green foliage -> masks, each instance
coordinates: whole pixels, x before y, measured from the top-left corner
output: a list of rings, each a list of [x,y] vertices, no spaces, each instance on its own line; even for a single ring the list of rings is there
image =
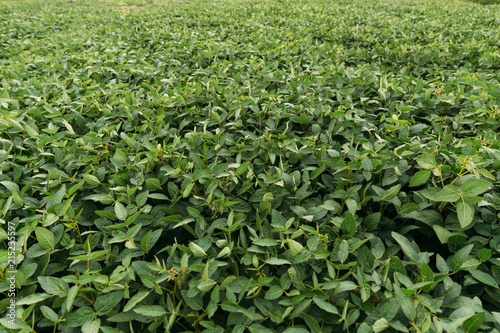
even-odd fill
[[[310,332],[498,332],[500,328],[500,192],[500,162],[499,13],[497,5],[408,0],[399,2],[302,0],[153,2],[133,0],[118,2],[0,2],[0,217],[2,221],[0,263],[0,332]],[[7,321],[8,222],[16,226],[17,306],[15,325]],[[125,5],[142,5],[138,8],[118,8]]]

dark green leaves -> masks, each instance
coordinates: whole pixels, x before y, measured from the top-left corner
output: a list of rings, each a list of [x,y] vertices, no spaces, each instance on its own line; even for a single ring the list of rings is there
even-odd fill
[[[465,228],[471,224],[473,220],[474,216],[474,210],[473,206],[468,203],[464,202],[459,202],[457,206],[457,214],[460,224],[461,228]]]
[[[446,185],[442,190],[437,193],[434,197],[436,201],[453,202],[454,202],[460,199],[459,191],[458,188],[452,185]]]
[[[471,270],[470,273],[475,279],[484,284],[498,289],[499,287],[497,281],[489,274],[482,271],[476,270]]]
[[[40,285],[44,291],[48,293],[53,295],[57,295],[62,293],[66,291],[68,288],[68,284],[62,280],[58,278],[45,276],[40,276],[37,278]]]
[[[474,333],[478,331],[480,327],[484,320],[486,314],[485,312],[481,312],[474,315],[469,318],[464,322],[463,327],[464,331],[467,333]]]
[[[85,323],[90,322],[95,318],[95,312],[92,308],[85,306],[81,307],[74,312],[70,313],[66,319],[66,323],[65,325],[69,327],[82,327]]]
[[[158,190],[162,188],[160,181],[156,178],[147,178],[145,182],[149,189],[152,190]]]
[[[395,232],[390,233],[394,239],[398,242],[406,256],[408,256],[410,260],[415,261],[417,260],[417,253],[407,238]]]
[[[435,168],[436,166],[436,160],[434,156],[432,155],[426,155],[419,157],[417,160],[418,165],[423,168],[429,170],[431,170]]]
[[[111,311],[122,299],[124,295],[123,292],[115,292],[106,295],[100,296],[96,301],[94,305],[94,308],[98,315],[104,315]]]
[[[453,2],[392,4],[388,7],[372,0],[331,2],[323,0],[220,2],[211,0],[189,3],[133,0],[98,3],[82,1],[56,1],[43,5],[35,0],[2,2],[0,37],[0,241],[4,246],[0,256],[6,298],[11,284],[16,287],[17,319],[13,325],[2,315],[0,331],[171,332],[362,332],[487,332],[495,330],[500,297],[499,174],[500,169],[498,51],[499,34],[492,7],[476,6]]]
[[[283,294],[283,288],[279,286],[275,285],[276,286],[273,286],[267,291],[265,295],[265,299],[269,300],[273,300],[279,297]]]
[[[396,298],[401,308],[408,319],[413,320],[416,316],[417,314],[416,309],[413,302],[398,286],[394,285],[394,287]]]
[[[356,227],[356,223],[351,213],[349,212],[344,219],[341,225],[342,232],[348,235],[354,235],[356,231],[357,225]]]
[[[271,265],[280,265],[291,264],[288,260],[282,259],[280,259],[272,257],[267,259],[266,262],[267,263]]]
[[[430,177],[431,173],[431,171],[423,170],[416,172],[415,174],[411,180],[409,186],[416,187],[414,186],[419,186],[427,182],[427,181]]]
[[[84,173],[83,178],[89,185],[96,186],[100,184],[100,183],[99,179],[95,176],[90,174],[85,174]]]
[[[116,201],[114,209],[116,217],[120,220],[125,221],[128,215],[127,209],[125,207],[122,203]]]
[[[467,258],[473,247],[473,245],[467,245],[461,249],[451,257],[449,261],[449,265],[453,272],[458,272]]]
[[[157,305],[146,305],[135,308],[133,311],[144,316],[149,317],[157,317],[162,316],[166,314],[165,308],[161,306]]]
[[[461,190],[464,196],[470,196],[468,197],[479,195],[483,193],[488,190],[488,188],[492,185],[490,182],[482,180],[476,179],[467,179],[462,186]]]
[[[36,227],[35,229],[35,233],[37,238],[38,243],[42,248],[47,249],[54,249],[55,244],[55,240],[54,235],[51,231],[45,228],[40,227]]]
[[[337,314],[339,313],[336,307],[329,303],[317,297],[314,297],[313,300],[316,305],[321,309],[331,314]]]

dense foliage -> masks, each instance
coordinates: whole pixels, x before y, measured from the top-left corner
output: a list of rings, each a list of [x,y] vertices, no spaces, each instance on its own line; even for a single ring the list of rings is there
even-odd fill
[[[0,217],[2,221],[0,263],[0,332],[247,332],[500,332],[500,143],[500,6],[462,2],[409,0],[395,1],[327,0],[213,1],[173,2],[0,2]],[[8,323],[7,222],[17,225],[16,324]]]

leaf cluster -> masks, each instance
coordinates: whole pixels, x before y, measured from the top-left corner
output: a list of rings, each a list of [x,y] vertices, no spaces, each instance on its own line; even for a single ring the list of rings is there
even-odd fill
[[[140,3],[141,8],[122,9],[89,1],[0,3],[0,220],[0,291],[5,297],[10,287],[6,280],[8,225],[16,225],[17,306],[15,325],[7,321],[8,296],[0,299],[0,332],[226,332],[498,332],[500,328],[500,162],[499,13],[497,5],[408,0],[403,2],[299,0],[210,1]]]

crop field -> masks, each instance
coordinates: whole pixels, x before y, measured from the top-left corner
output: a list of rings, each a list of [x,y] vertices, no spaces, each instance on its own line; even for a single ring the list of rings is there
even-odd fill
[[[211,333],[402,332],[449,333],[500,332],[500,4],[436,0],[233,0],[178,0],[44,1],[0,1],[0,333],[15,332],[196,332]]]

